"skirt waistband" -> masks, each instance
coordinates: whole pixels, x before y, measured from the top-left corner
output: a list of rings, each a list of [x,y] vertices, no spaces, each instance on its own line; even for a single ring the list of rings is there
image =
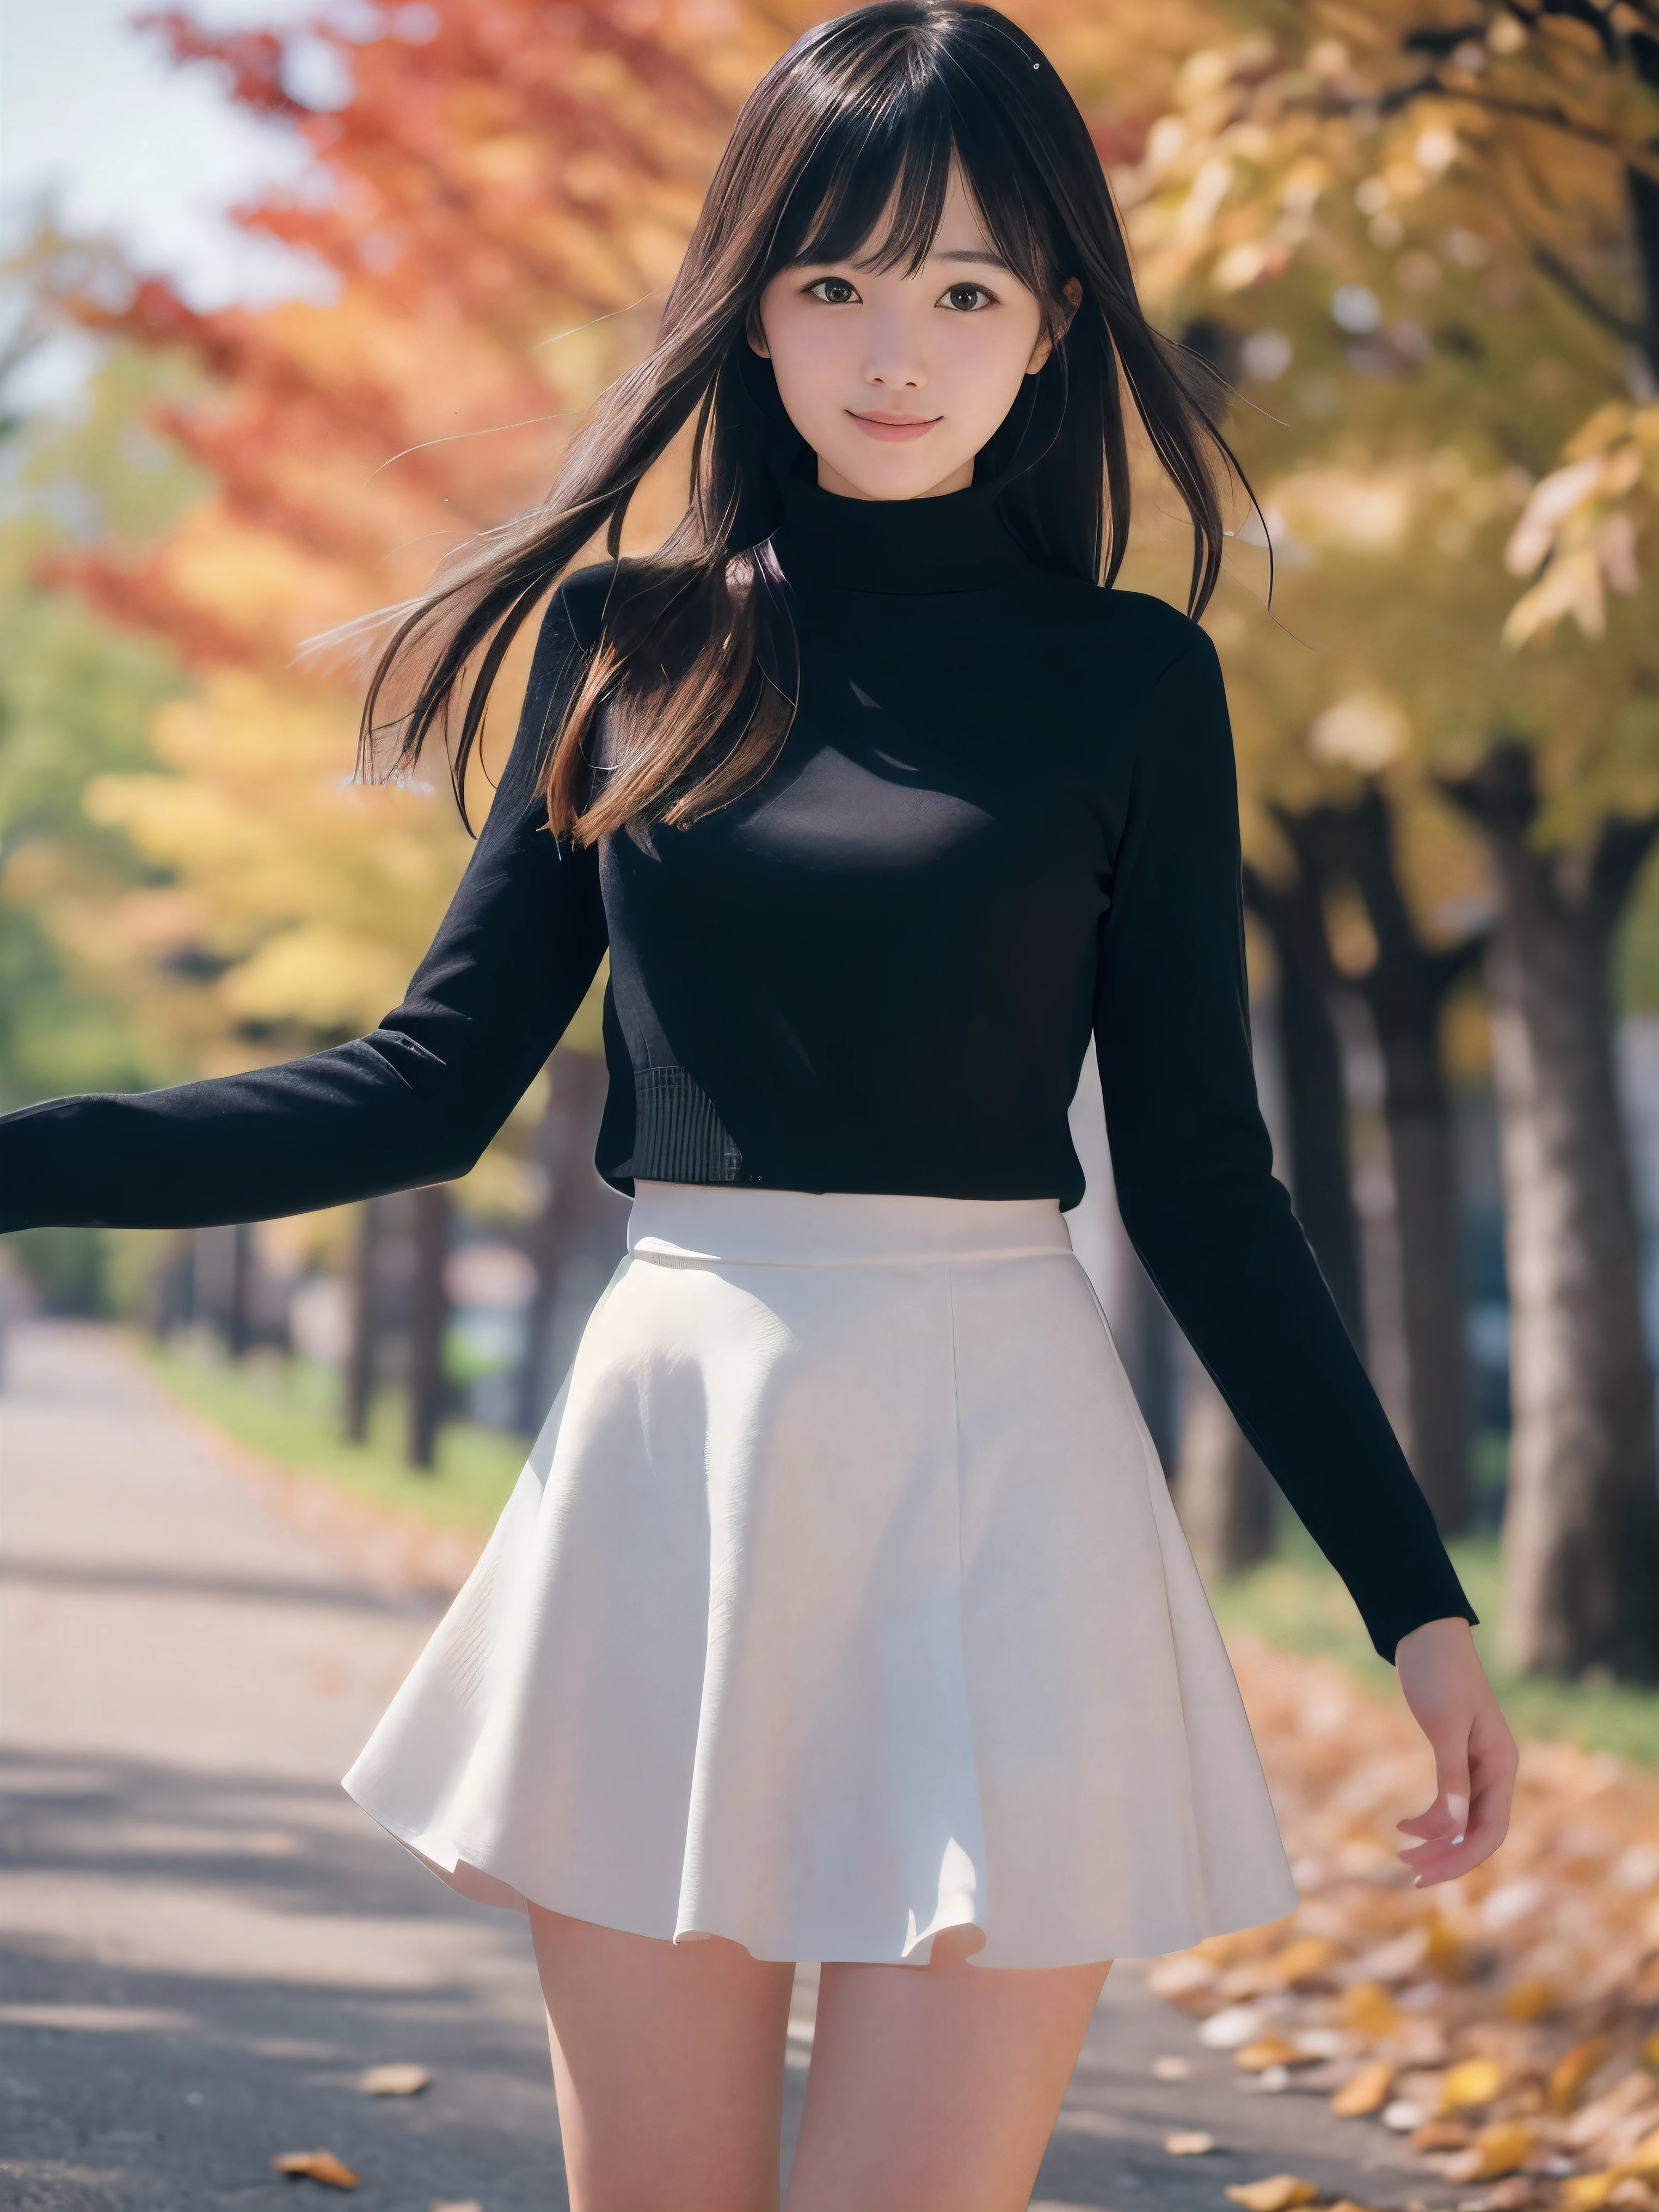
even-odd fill
[[[658,1182],[638,1179],[628,1229],[628,1250],[641,1258],[678,1262],[711,1261],[744,1264],[841,1266],[957,1263],[1066,1255],[1073,1249],[1057,1199],[968,1200],[907,1194],[818,1193]]]

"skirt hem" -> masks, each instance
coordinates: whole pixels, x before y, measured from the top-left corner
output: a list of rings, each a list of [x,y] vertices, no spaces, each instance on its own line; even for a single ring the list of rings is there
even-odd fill
[[[735,1942],[759,1962],[922,1966],[930,1964],[933,1938],[959,1926],[976,1929],[989,1948],[992,1933],[984,1920],[968,1917],[931,1928],[914,1944],[885,1954],[825,1952],[816,1937],[793,1945],[755,1935],[751,1942],[729,1927],[676,1925],[672,1930],[635,1924],[610,1907],[602,1911],[533,1896],[502,1875],[493,1872],[453,1838],[413,1834],[352,1790],[346,1790],[355,1804],[431,1873],[469,1901],[498,1911],[525,1912],[532,1906],[623,1933],[678,1944],[717,1938]],[[1059,1946],[1039,1958],[994,1960],[991,1970],[1047,1970],[1106,1963],[1135,1963],[1186,1950],[1201,1941],[1272,1923],[1296,1911],[1299,1899],[1294,1893],[1266,1912],[1212,1919],[1199,1915],[1182,1930],[1159,1929],[1152,1942],[1136,1933],[1116,1948],[1092,1948],[1086,1940],[1074,1947]],[[969,1963],[981,1964],[981,1953],[968,1954]]]

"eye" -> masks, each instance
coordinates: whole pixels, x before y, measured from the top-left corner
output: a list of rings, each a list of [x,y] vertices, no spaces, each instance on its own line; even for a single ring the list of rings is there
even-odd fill
[[[805,287],[806,295],[818,298],[826,304],[836,306],[855,303],[859,298],[855,287],[844,277],[831,276],[815,280]]]
[[[948,287],[938,304],[953,312],[972,313],[995,303],[995,296],[984,283],[963,280]]]

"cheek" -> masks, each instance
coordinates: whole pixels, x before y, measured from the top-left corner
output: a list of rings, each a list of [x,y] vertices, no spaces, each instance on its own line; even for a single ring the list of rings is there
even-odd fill
[[[1000,320],[994,330],[973,329],[970,318],[963,318],[964,325],[950,350],[948,371],[963,399],[975,400],[987,408],[1006,407],[1021,384],[1041,331],[1037,322]]]
[[[839,331],[826,325],[829,321],[785,312],[775,317],[768,327],[768,337],[779,390],[787,401],[793,398],[804,404],[827,403],[838,392],[843,374]]]

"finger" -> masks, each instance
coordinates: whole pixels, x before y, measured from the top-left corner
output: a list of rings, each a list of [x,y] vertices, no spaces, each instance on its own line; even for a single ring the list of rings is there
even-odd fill
[[[1509,1820],[1512,1768],[1499,1759],[1491,1781],[1477,1784],[1474,1807],[1461,1842],[1454,1844],[1449,1839],[1433,1839],[1400,1854],[1414,1872],[1417,1887],[1429,1887],[1465,1875],[1492,1855],[1504,1840]]]
[[[1462,1840],[1468,1827],[1471,1807],[1470,1751],[1470,1727],[1466,1723],[1458,1729],[1455,1735],[1434,1742],[1439,1796],[1456,1842]]]
[[[1420,1869],[1433,1854],[1435,1865],[1452,1863],[1445,1856],[1462,1847],[1471,1827],[1470,1797],[1467,1761],[1460,1754],[1437,1750],[1437,1759],[1442,1785],[1432,1805],[1424,1813],[1398,1822],[1401,1831],[1421,1839],[1413,1845],[1395,1854],[1415,1871]]]
[[[1428,1810],[1398,1824],[1402,1830],[1431,1838],[1461,1838],[1468,1825],[1471,1798],[1470,1771],[1470,1725],[1467,1715],[1428,1734],[1436,1764],[1437,1796]]]
[[[1465,1875],[1492,1855],[1502,1841],[1502,1834],[1493,1830],[1482,1834],[1472,1826],[1461,1844],[1424,1847],[1424,1855],[1419,1858],[1412,1854],[1415,1887],[1427,1887]]]
[[[1485,1856],[1502,1840],[1507,1824],[1501,1808],[1483,1809],[1479,1802],[1462,1829],[1442,1831],[1396,1854],[1407,1863],[1418,1869],[1431,1861],[1466,1866],[1474,1863],[1474,1852]]]

